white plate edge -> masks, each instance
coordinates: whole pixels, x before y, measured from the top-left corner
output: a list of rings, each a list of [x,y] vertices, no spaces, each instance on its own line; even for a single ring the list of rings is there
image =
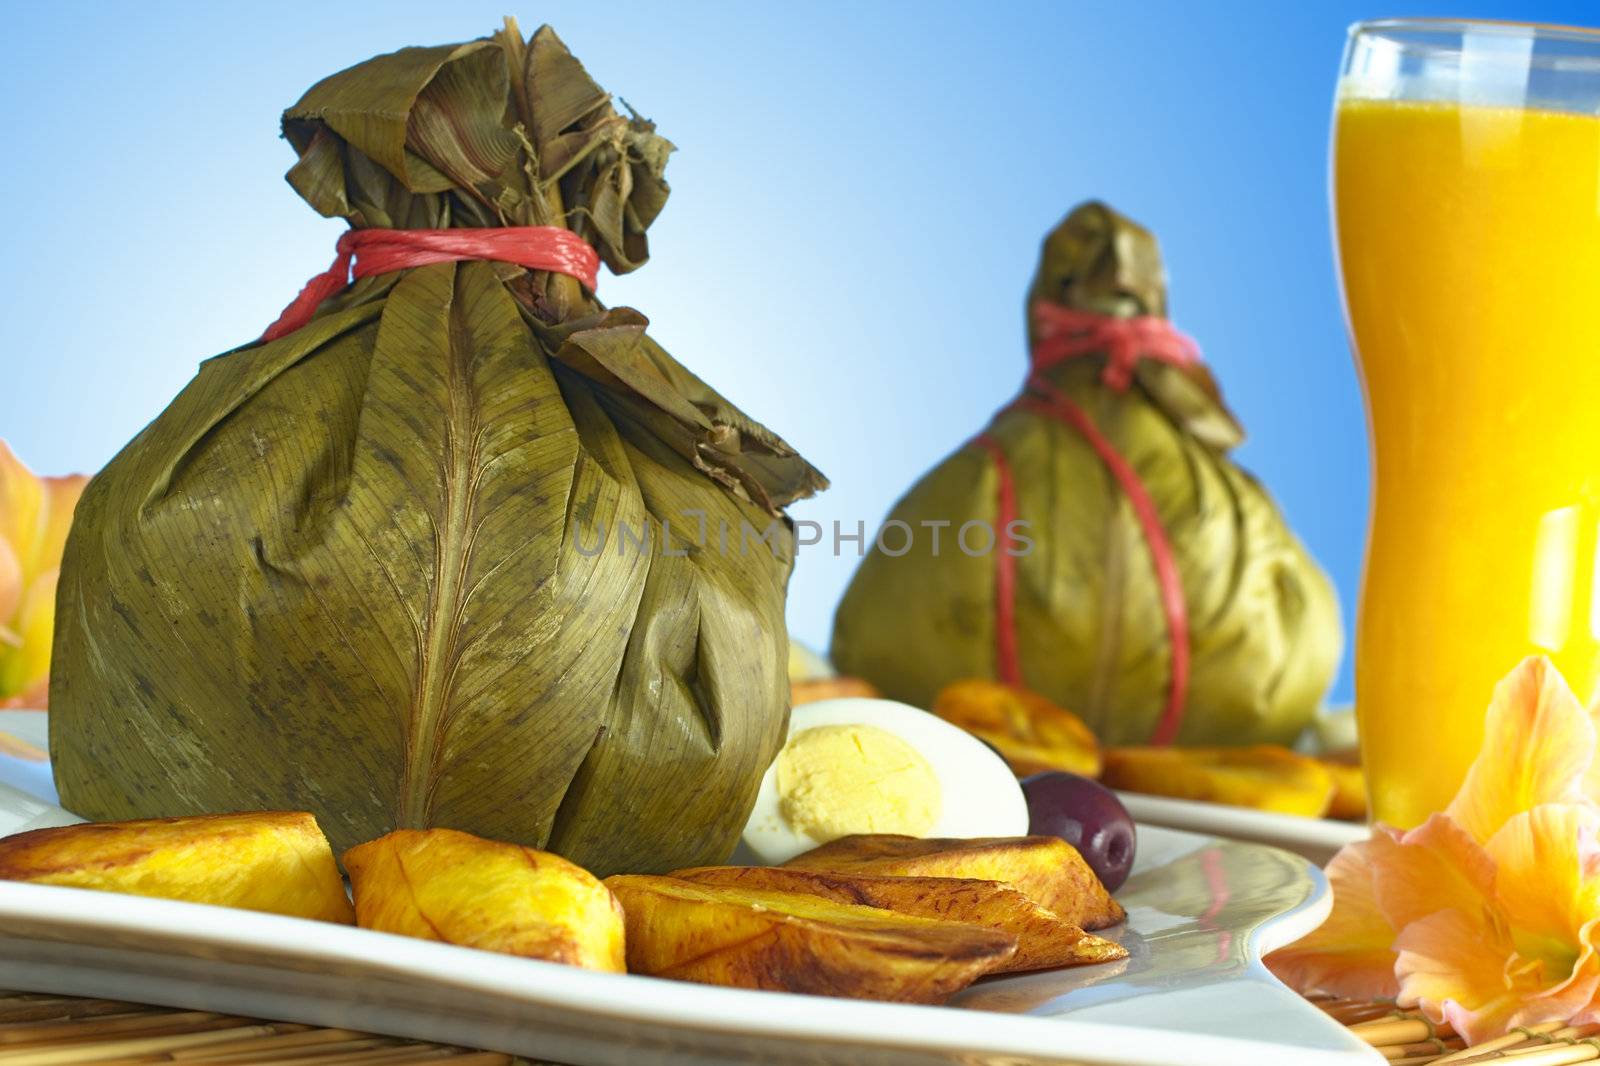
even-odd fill
[[[1062,1017],[1051,1018],[930,1006],[857,1001],[690,984],[630,975],[606,974],[304,919],[144,897],[117,896],[118,908],[103,906],[109,893],[53,886],[0,882],[0,917],[112,930],[132,930],[295,957],[372,966],[418,982],[439,981],[501,997],[522,998],[595,1017],[725,1035],[815,1040],[823,1026],[830,1041],[887,1049],[1058,1057],[1065,1045],[1080,1062],[1167,1062],[1179,1042],[1190,1066],[1229,1066],[1245,1058],[1284,1053],[1284,1046],[1241,1038],[1137,1028]],[[1252,965],[1266,973],[1259,956],[1319,925],[1332,903],[1322,874],[1306,864],[1316,889],[1300,906],[1268,920],[1251,935]],[[1295,1049],[1296,1060],[1310,1066],[1348,1066],[1368,1059],[1336,1051]],[[380,957],[368,949],[379,942],[388,949]]]

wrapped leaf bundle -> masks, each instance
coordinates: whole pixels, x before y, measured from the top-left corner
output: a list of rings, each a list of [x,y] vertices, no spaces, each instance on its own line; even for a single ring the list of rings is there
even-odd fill
[[[604,308],[573,276],[483,260],[439,263],[362,277],[322,303],[307,325],[208,361],[190,385],[91,482],[63,562],[51,729],[56,780],[65,806],[94,819],[290,806],[314,811],[340,850],[400,827],[444,825],[558,852],[593,871],[665,870],[727,857],[787,725],[785,595],[795,544],[782,507],[826,482],[777,436],[739,412],[651,341],[639,312]],[[362,232],[564,226],[620,274],[646,261],[645,231],[665,203],[668,144],[646,120],[622,115],[548,27],[526,42],[511,24],[496,38],[380,56],[320,82],[284,115],[284,132],[300,157],[288,180],[315,209]],[[747,526],[770,535],[752,551],[722,550],[703,531]]]
[[[1029,300],[1033,369],[1020,398],[997,415],[987,430],[928,473],[891,511],[882,539],[860,566],[837,612],[831,652],[839,671],[866,679],[890,697],[930,708],[942,687],[965,677],[987,677],[1030,688],[1083,717],[1106,744],[1290,742],[1310,719],[1330,682],[1340,653],[1341,629],[1333,587],[1287,526],[1265,489],[1227,455],[1244,436],[1194,347],[1166,323],[1165,277],[1154,236],[1099,203],[1079,207],[1047,238]]]

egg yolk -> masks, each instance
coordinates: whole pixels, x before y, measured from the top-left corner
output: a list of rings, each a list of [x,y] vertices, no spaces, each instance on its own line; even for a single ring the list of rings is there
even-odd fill
[[[873,726],[853,724],[811,727],[791,736],[775,764],[780,812],[790,825],[821,843],[856,833],[888,833],[923,836],[934,826],[940,816],[942,799],[939,781],[928,761],[913,747],[894,733]]]

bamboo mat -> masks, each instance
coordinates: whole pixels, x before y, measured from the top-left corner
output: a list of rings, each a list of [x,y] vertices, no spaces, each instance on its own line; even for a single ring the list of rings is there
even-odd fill
[[[450,1066],[502,1066],[528,1062],[505,1054],[413,1041],[352,1031],[94,999],[80,999],[37,994],[0,992],[0,1066],[126,1066],[170,1063],[185,1066],[395,1066],[427,1062]]]
[[[352,1031],[105,1000],[0,992],[0,1066],[143,1066],[148,1063],[199,1066],[401,1066],[425,1062],[451,1066],[541,1066],[509,1055]],[[1372,1003],[1313,997],[1312,1002],[1372,1046],[1394,1066],[1464,1066],[1469,1063],[1502,1066],[1556,1066],[1600,1060],[1600,1025],[1568,1026],[1561,1022],[1529,1027],[1469,1049],[1448,1027],[1433,1026],[1417,1012],[1397,1010],[1393,1003]]]
[[[1379,1051],[1394,1066],[1463,1066],[1467,1064],[1494,1064],[1498,1066],[1563,1066],[1600,1059],[1600,1025],[1571,1026],[1557,1021],[1518,1029],[1504,1037],[1468,1048],[1448,1026],[1434,1026],[1418,1012],[1400,1010],[1392,1003],[1373,1003],[1313,997],[1311,1001]]]

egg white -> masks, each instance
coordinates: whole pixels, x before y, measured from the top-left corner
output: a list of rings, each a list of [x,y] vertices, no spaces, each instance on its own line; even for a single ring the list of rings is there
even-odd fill
[[[930,713],[896,701],[858,696],[807,703],[792,709],[787,739],[806,729],[831,725],[862,725],[882,729],[909,744],[929,763],[940,788],[940,815],[926,836],[959,838],[1026,835],[1029,824],[1028,808],[1019,784],[1005,761],[972,735]],[[769,864],[781,863],[825,843],[792,826],[782,815],[775,763],[764,775],[753,812],[743,833],[740,857]]]

